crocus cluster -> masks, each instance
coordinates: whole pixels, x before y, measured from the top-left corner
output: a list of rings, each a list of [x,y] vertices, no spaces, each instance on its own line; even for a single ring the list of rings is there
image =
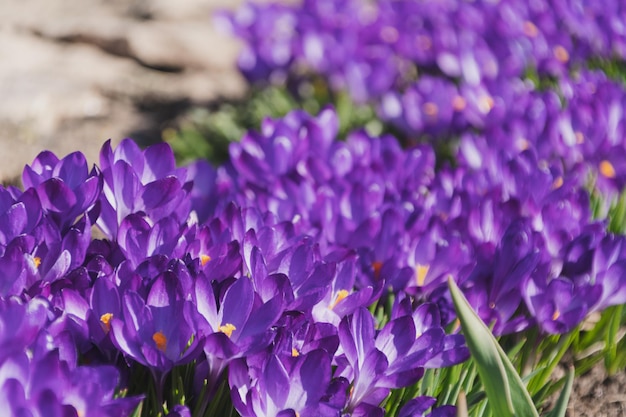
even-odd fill
[[[359,416],[385,415],[381,404],[393,390],[417,383],[427,368],[445,367],[464,361],[469,356],[461,335],[444,331],[453,318],[435,302],[405,291],[407,270],[383,265],[394,248],[382,237],[388,221],[395,232],[386,238],[402,237],[399,222],[406,212],[399,192],[431,182],[433,155],[419,149],[406,154],[392,140],[361,137],[348,147],[336,141],[336,114],[328,109],[316,118],[297,112],[282,120],[267,120],[263,133],[252,133],[231,149],[231,162],[217,170],[201,160],[185,168],[177,168],[169,145],[159,144],[142,150],[129,138],[114,148],[109,141],[103,145],[98,165],[89,170],[84,156],[77,152],[61,158],[44,151],[23,172],[24,189],[0,187],[0,326],[3,399],[10,397],[14,415],[130,415],[144,396],[163,416],[206,415],[225,390],[240,415]],[[381,152],[423,166],[423,179],[372,165],[361,179],[350,172],[381,157]],[[454,415],[453,407],[433,408],[435,399],[419,396],[405,403],[400,416]],[[388,318],[374,317],[369,308],[386,296],[393,300]],[[172,396],[171,389],[182,369],[194,369],[184,383],[184,395]],[[328,157],[346,159],[342,169],[331,170]],[[355,242],[363,232],[369,237],[361,246]],[[362,158],[354,152],[371,152],[371,161]]]
[[[245,44],[238,65],[251,82],[305,78],[312,72],[321,76],[333,90],[347,90],[356,101],[369,103],[375,107],[380,118],[401,131],[412,141],[443,142],[462,140],[466,156],[477,147],[468,145],[468,141],[483,141],[487,150],[505,152],[508,159],[524,149],[534,148],[538,159],[565,164],[567,170],[584,169],[592,178],[609,202],[625,184],[623,163],[625,150],[622,118],[626,93],[622,85],[608,80],[604,74],[585,69],[589,60],[626,59],[626,9],[621,1],[609,1],[597,6],[589,2],[553,0],[459,1],[384,0],[373,2],[363,0],[329,1],[304,1],[297,4],[246,4],[235,13],[221,15],[221,19]],[[479,139],[467,138],[468,133],[480,135]],[[582,176],[580,182],[588,181],[588,176]]]
[[[351,133],[345,141],[333,141],[337,126],[336,114],[328,108],[315,118],[297,111],[280,120],[266,120],[260,133],[251,132],[231,147],[231,159],[224,168],[232,174],[234,197],[240,205],[256,205],[277,214],[280,220],[292,222],[296,228],[314,238],[322,251],[333,251],[339,248],[353,251],[357,256],[355,281],[348,284],[348,296],[363,299],[372,287],[374,297],[387,294],[406,294],[418,300],[437,303],[447,321],[452,315],[446,285],[447,277],[452,276],[464,290],[472,305],[497,334],[516,332],[538,324],[544,331],[558,333],[572,330],[588,313],[626,302],[623,290],[626,278],[619,270],[623,237],[607,233],[605,221],[592,221],[589,194],[584,185],[585,172],[580,166],[561,163],[554,157],[545,160],[535,147],[492,146],[485,136],[468,134],[463,137],[456,154],[457,166],[436,168],[435,150],[426,144],[403,150],[391,136],[371,137],[362,131]],[[555,291],[565,291],[567,297],[555,296]]]
[[[558,163],[537,147],[491,146],[482,134],[464,135],[458,148],[455,166],[439,163],[432,145],[421,145],[403,149],[392,136],[372,137],[363,131],[352,132],[345,141],[337,141],[338,117],[330,107],[314,117],[298,110],[281,119],[267,119],[259,132],[250,132],[230,147],[230,160],[217,169],[202,161],[177,169],[170,146],[161,143],[143,150],[127,138],[114,149],[108,141],[101,150],[99,165],[90,169],[80,152],[61,158],[44,151],[23,172],[24,189],[0,188],[0,266],[3,340],[0,366],[12,369],[3,383],[5,395],[20,396],[16,405],[46,416],[39,408],[57,403],[60,410],[127,416],[143,397],[132,381],[135,374],[151,375],[155,405],[171,415],[203,415],[227,388],[233,405],[241,415],[358,416],[385,415],[381,405],[393,389],[414,385],[428,368],[447,367],[469,357],[461,335],[447,332],[455,318],[445,282],[452,276],[477,312],[499,334],[518,332],[535,325],[547,333],[566,333],[591,313],[626,301],[626,238],[607,233],[606,222],[591,220],[590,197],[580,177],[586,174],[577,164]],[[432,408],[435,400],[419,396],[403,405],[401,416],[452,415],[452,407]],[[184,395],[171,400],[172,371],[194,368]],[[46,384],[38,372],[54,372],[63,383]],[[371,313],[376,306],[389,305],[385,318]],[[128,398],[118,398],[119,392],[131,392]]]
[[[433,2],[418,0],[385,0],[370,2],[365,0],[325,1],[304,0],[295,4],[257,4],[250,2],[223,20],[246,44],[238,64],[246,76],[253,80],[283,78],[293,71],[312,69],[326,76],[336,88],[348,88],[355,99],[360,100],[381,96],[389,90],[398,90],[414,81],[418,71],[437,71],[470,87],[478,87],[483,82],[519,76],[530,66],[542,73],[561,76],[570,66],[581,64],[591,57],[626,57],[626,32],[623,24],[626,10],[620,0],[611,0],[600,5],[580,1],[546,0],[527,2],[521,0],[460,2],[453,0]]]
[[[348,89],[355,100],[374,103],[381,117],[415,137],[431,139],[404,148],[393,136],[375,137],[360,129],[338,140],[339,118],[331,107],[314,116],[297,110],[279,119],[268,119],[229,148],[229,161],[217,168],[201,160],[179,168],[168,144],[157,144],[142,151],[131,139],[103,145],[98,163],[91,168],[79,151],[61,158],[45,150],[22,172],[23,189],[0,186],[0,395],[14,416],[120,416],[133,414],[140,402],[156,415],[198,417],[225,411],[218,408],[227,403],[243,416],[384,416],[384,402],[398,389],[418,384],[426,369],[446,367],[467,360],[468,351],[458,330],[446,282],[452,277],[477,313],[499,336],[538,327],[539,332],[557,334],[571,331],[591,313],[626,302],[626,237],[607,232],[606,211],[626,187],[626,90],[601,72],[582,69],[590,58],[626,57],[625,9],[619,1],[604,2],[601,7],[575,1],[451,1],[385,0],[305,1],[300,5],[246,5],[226,21],[248,43],[239,63],[248,78],[280,80],[314,71],[326,77],[332,89]],[[395,416],[455,416],[455,409],[426,396],[403,400]],[[531,80],[528,73],[552,80],[550,89]],[[451,139],[446,159],[437,154],[441,141]]]

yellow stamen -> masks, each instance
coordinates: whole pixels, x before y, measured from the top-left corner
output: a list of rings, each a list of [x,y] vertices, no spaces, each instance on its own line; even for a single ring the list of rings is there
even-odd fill
[[[38,268],[41,264],[41,258],[39,257],[34,257],[33,260],[35,267]]]
[[[560,317],[560,313],[558,309],[556,309],[552,316],[552,319],[553,321],[558,319]]]
[[[101,314],[100,320],[103,325],[103,326],[105,333],[108,333],[110,330],[110,322],[113,317],[113,314],[111,313],[106,313],[102,315]]]
[[[529,141],[527,139],[523,138],[522,138],[517,141],[520,151],[523,151],[529,149],[530,145]]]
[[[425,35],[418,35],[416,39],[415,43],[418,48],[422,50],[429,50],[432,46],[432,41],[430,37]]]
[[[466,101],[463,97],[459,96],[455,96],[452,101],[452,105],[454,110],[457,111],[461,111],[465,109],[466,105]]]
[[[374,272],[374,276],[376,279],[380,278],[380,275],[383,263],[379,261],[376,261],[372,263],[372,267]]]
[[[563,63],[565,63],[570,60],[569,59],[569,54],[567,50],[562,46],[558,45],[554,47],[553,52],[554,55],[557,60]]]
[[[584,143],[584,136],[582,132],[578,131],[576,131],[575,134],[576,142],[577,144],[581,144]]]
[[[422,107],[425,114],[432,117],[436,116],[438,113],[438,107],[435,103],[429,102],[425,102]]]
[[[297,349],[296,348],[292,348],[292,353],[291,351],[292,357],[298,357],[300,355]]]
[[[614,166],[607,160],[602,160],[599,166],[599,170],[602,175],[608,178],[615,178],[616,174],[616,172]]]
[[[560,176],[553,181],[552,185],[552,189],[556,189],[560,188],[563,184],[564,182],[562,177]]]
[[[165,335],[162,332],[158,331],[153,334],[152,338],[156,345],[157,349],[158,349],[163,352],[165,352],[166,351],[167,339]]]
[[[395,28],[391,26],[387,26],[383,28],[382,28],[380,32],[380,35],[383,41],[387,43],[394,43],[398,40],[399,36],[398,30]]]
[[[349,294],[349,293],[347,290],[343,289],[343,290],[338,291],[336,298],[334,302],[330,307],[331,310],[334,309],[339,302],[346,298]]]
[[[218,330],[223,333],[227,335],[230,338],[234,330],[236,330],[236,328],[233,324],[229,323],[226,323],[226,324],[219,327]]]
[[[490,96],[486,95],[479,98],[478,103],[479,110],[485,114],[489,113],[493,108],[495,103],[494,104],[494,99]]]
[[[211,262],[211,257],[208,255],[204,255],[204,254],[200,256],[201,264],[203,266],[205,266],[210,260]]]
[[[523,31],[525,35],[532,38],[537,36],[539,31],[537,27],[533,23],[529,21],[525,21],[523,27]]]
[[[418,264],[416,268],[416,278],[417,286],[423,286],[425,282],[425,279],[429,270],[430,265],[422,265]]]

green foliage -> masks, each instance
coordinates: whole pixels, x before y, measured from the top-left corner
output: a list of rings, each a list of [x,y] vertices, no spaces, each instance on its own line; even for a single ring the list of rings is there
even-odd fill
[[[492,415],[500,417],[507,417],[540,416],[529,391],[514,365],[502,348],[489,329],[473,310],[454,281],[450,278],[448,283],[457,314],[480,379],[483,386]],[[563,340],[556,343],[557,349],[553,350],[554,355],[548,358],[547,366],[540,366],[535,374],[530,375],[531,382],[533,379],[541,381],[535,388],[537,394],[545,395],[548,387],[546,380],[560,361],[575,335],[571,334]],[[553,411],[548,414],[549,417],[564,417],[568,400],[572,388],[574,371],[570,369],[562,392]],[[515,346],[513,351],[521,351],[523,343]],[[479,408],[476,415],[482,415],[486,408]],[[460,412],[470,415],[465,409]]]
[[[324,106],[331,105],[336,109],[340,123],[339,137],[345,137],[348,132],[356,129],[365,128],[369,133],[377,135],[383,131],[383,123],[376,118],[373,108],[367,105],[359,105],[353,102],[346,92],[331,96],[322,80],[314,80],[307,83],[303,82],[299,87],[300,94],[294,95],[284,86],[268,86],[264,88],[251,89],[241,100],[218,102],[206,108],[191,108],[174,126],[162,131],[163,140],[169,143],[177,156],[178,164],[184,164],[200,158],[219,164],[225,161],[228,155],[228,147],[231,142],[239,141],[246,131],[259,130],[262,120],[267,117],[274,118],[280,117],[295,109],[301,109],[316,115]]]
[[[479,375],[494,415],[502,417],[515,416],[521,416],[538,417],[538,413],[524,384],[506,355],[487,327],[473,310],[451,277],[448,282],[454,304],[463,329],[467,344],[477,367]]]

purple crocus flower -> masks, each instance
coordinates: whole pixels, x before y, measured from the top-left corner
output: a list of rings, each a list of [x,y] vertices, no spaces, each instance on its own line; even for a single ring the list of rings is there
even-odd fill
[[[150,369],[153,374],[157,388],[158,400],[162,400],[164,379],[173,367],[196,359],[201,352],[203,341],[201,337],[195,337],[190,323],[186,319],[183,311],[188,301],[184,300],[177,275],[170,271],[166,271],[155,279],[145,300],[136,292],[128,289],[122,298],[122,311],[120,317],[109,318],[110,336],[113,343],[121,352]]]
[[[34,298],[27,302],[25,302],[18,298],[14,297],[0,300],[0,326],[3,330],[0,333],[0,363],[2,363],[5,359],[23,351],[34,344],[39,334],[48,324],[51,317],[51,314],[48,302],[41,298]]]
[[[226,367],[233,359],[246,356],[264,349],[271,341],[273,334],[271,327],[279,318],[283,310],[283,301],[280,296],[276,296],[267,302],[263,303],[255,292],[249,278],[243,277],[222,283],[221,296],[216,298],[217,293],[207,278],[202,274],[196,279],[192,296],[197,309],[187,309],[186,313],[194,323],[195,332],[203,339],[203,347],[207,358],[208,368],[207,380],[211,391],[216,388],[220,377]]]
[[[118,375],[117,370],[112,366],[68,368],[67,364],[59,358],[57,351],[52,351],[30,359],[24,352],[5,361],[0,367],[0,400],[7,407],[11,415],[27,415],[61,417],[73,415],[85,415],[101,417],[128,416],[132,413],[142,399],[142,397],[114,398]]]
[[[95,345],[100,352],[112,360],[117,351],[111,342],[110,336],[111,322],[114,317],[118,318],[122,316],[121,298],[119,294],[118,289],[109,277],[101,277],[95,281],[86,298],[73,289],[62,289],[63,314],[76,323],[74,327],[74,337],[78,346],[83,348],[80,352],[85,353]]]
[[[387,396],[391,388],[397,388],[414,384],[423,374],[423,368],[432,359],[445,349],[444,344],[445,334],[439,323],[425,318],[430,316],[426,309],[416,313],[416,319],[409,315],[403,315],[392,320],[384,326],[377,335],[374,329],[374,319],[365,308],[358,309],[353,315],[345,317],[339,325],[339,337],[343,354],[338,360],[338,374],[352,381],[352,390],[346,410],[354,415],[364,415],[375,410],[380,402]],[[451,365],[467,358],[467,350],[457,345],[445,358],[441,356],[437,359],[438,365]],[[453,345],[459,342],[450,340]]]
[[[43,214],[40,202],[35,189],[29,189],[24,192],[19,192],[15,198],[13,193],[0,185],[0,248],[5,247],[15,238],[21,235],[33,233],[35,229],[39,224]]]
[[[429,413],[426,412],[436,403],[436,399],[431,397],[418,397],[408,401],[399,411],[398,417],[423,417],[427,416],[434,417],[453,417],[457,415],[456,408],[452,406],[444,406],[435,408]]]
[[[101,200],[102,210],[97,224],[108,237],[115,238],[122,221],[130,214],[141,212],[155,222],[172,215],[177,222],[185,222],[190,212],[190,200],[188,195],[192,185],[187,179],[187,171],[183,168],[176,168],[174,156],[170,146],[164,143],[154,145],[143,151],[130,139],[126,139],[113,151],[110,140],[104,144],[100,154],[100,165],[104,182]]]
[[[340,409],[336,407],[336,403],[329,403],[328,399],[334,395],[339,394],[338,389],[343,384],[331,384],[331,358],[327,351],[319,349],[295,357],[289,356],[281,357],[271,354],[266,357],[262,369],[252,372],[242,359],[231,364],[229,375],[229,383],[231,387],[231,393],[235,407],[242,416],[253,416],[262,415],[288,417],[327,416],[339,416]],[[258,376],[251,379],[250,374]]]
[[[79,152],[72,153],[60,160],[52,153],[46,150],[38,155],[31,165],[24,168],[22,179],[25,188],[35,188],[43,208],[58,227],[61,233],[65,233],[74,222],[76,218],[88,212],[97,215],[98,210],[96,206],[102,187],[102,179],[99,171],[95,167],[89,172],[85,156]]]

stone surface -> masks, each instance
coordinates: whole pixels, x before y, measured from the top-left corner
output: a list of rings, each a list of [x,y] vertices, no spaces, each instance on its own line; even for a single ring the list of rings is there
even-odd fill
[[[246,85],[234,66],[240,45],[233,38],[216,30],[211,16],[215,10],[239,6],[241,0],[82,0],[2,0],[0,5],[0,96],[0,181],[6,181],[19,176],[24,165],[30,162],[42,150],[49,149],[61,156],[76,150],[83,151],[91,162],[95,162],[102,143],[110,137],[115,143],[128,136],[139,135],[143,143],[160,139],[158,129],[160,121],[185,106],[240,96]]]

